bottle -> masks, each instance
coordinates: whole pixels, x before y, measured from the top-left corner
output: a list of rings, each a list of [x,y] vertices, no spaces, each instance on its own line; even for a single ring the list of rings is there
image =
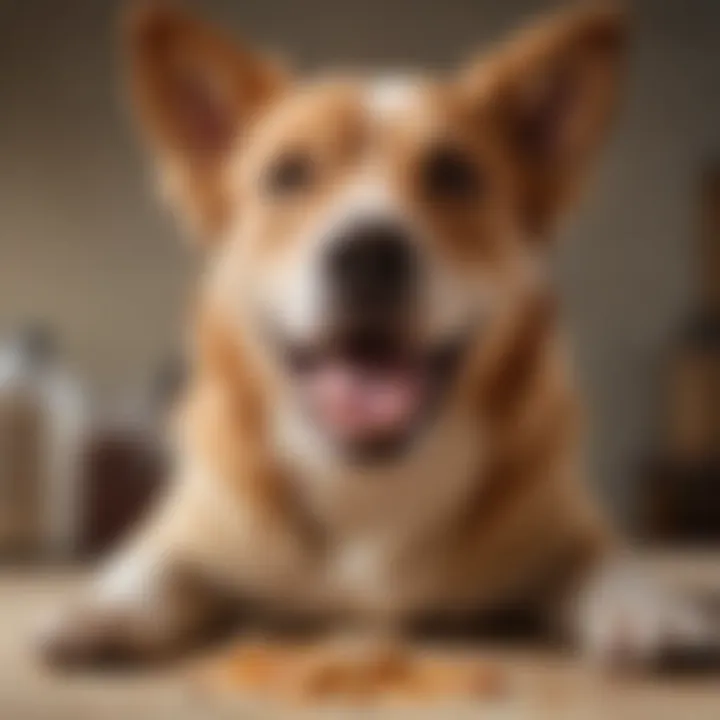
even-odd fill
[[[16,561],[68,560],[74,553],[79,523],[82,436],[84,431],[84,400],[79,385],[61,363],[51,334],[42,328],[26,327],[0,345],[0,556]]]

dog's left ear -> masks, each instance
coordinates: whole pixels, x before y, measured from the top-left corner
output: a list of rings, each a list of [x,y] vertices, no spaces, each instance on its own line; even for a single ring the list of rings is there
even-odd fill
[[[226,167],[232,151],[242,139],[251,123],[280,93],[286,84],[286,78],[277,65],[258,53],[240,46],[224,33],[166,0],[137,0],[128,10],[124,25],[123,47],[132,102],[142,132],[158,165],[163,186],[170,201],[206,243],[222,232],[229,207],[226,183]]]
[[[604,135],[615,108],[625,57],[627,23],[625,14],[615,9],[593,6],[567,11],[529,28],[494,53],[472,64],[460,77],[461,91],[489,121],[513,168],[521,213],[528,234],[545,237],[575,197]]]

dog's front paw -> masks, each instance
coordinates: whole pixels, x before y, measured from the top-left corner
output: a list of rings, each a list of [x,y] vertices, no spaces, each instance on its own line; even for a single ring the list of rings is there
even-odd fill
[[[36,636],[37,647],[42,660],[52,667],[66,669],[85,667],[100,667],[138,662],[149,658],[148,634],[145,622],[128,611],[109,607],[88,605],[75,607],[47,620],[40,629]]]
[[[577,628],[581,650],[590,660],[608,669],[652,669],[678,665],[692,665],[720,660],[720,636],[717,619],[705,606],[687,596],[656,585],[646,579],[638,578],[630,568],[617,568],[600,576],[586,588],[578,603]]]

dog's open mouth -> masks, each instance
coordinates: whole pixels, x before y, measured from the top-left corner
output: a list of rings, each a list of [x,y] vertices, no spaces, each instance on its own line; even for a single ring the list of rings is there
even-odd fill
[[[400,450],[435,413],[456,370],[466,343],[464,336],[426,348],[400,340],[391,333],[375,330],[351,333],[314,346],[293,345],[287,349],[286,356],[299,391],[301,401],[312,421],[345,449],[365,459],[386,457]]]

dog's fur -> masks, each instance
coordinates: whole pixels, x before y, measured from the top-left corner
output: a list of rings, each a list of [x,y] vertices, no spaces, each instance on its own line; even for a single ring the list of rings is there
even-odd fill
[[[161,507],[100,577],[79,620],[65,617],[48,645],[62,660],[94,660],[116,650],[150,657],[179,648],[205,624],[210,609],[205,590],[212,588],[279,616],[336,618],[386,629],[434,615],[463,617],[529,599],[559,608],[596,574],[615,543],[583,480],[581,410],[545,265],[556,225],[573,203],[613,112],[624,60],[625,24],[621,13],[588,7],[564,13],[530,29],[448,78],[335,76],[298,84],[277,64],[232,44],[226,37],[177,9],[151,7],[132,14],[126,33],[130,82],[142,129],[155,156],[166,196],[205,244],[208,261],[193,323],[193,376],[179,413],[175,481]],[[312,334],[324,322],[322,298],[313,259],[334,226],[380,209],[415,229],[429,277],[419,334],[430,341],[468,323],[474,312],[483,311],[482,331],[475,328],[461,366],[433,422],[393,461],[367,465],[345,459],[298,409],[286,374],[276,361],[257,320],[256,308],[269,315],[291,336]],[[418,159],[437,137],[450,138],[482,173],[482,194],[469,205],[428,203],[417,190]],[[259,190],[265,171],[288,148],[299,148],[315,157],[320,177],[300,201],[269,201]],[[605,631],[594,624],[587,634],[602,643],[612,625]]]

